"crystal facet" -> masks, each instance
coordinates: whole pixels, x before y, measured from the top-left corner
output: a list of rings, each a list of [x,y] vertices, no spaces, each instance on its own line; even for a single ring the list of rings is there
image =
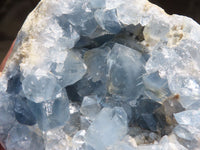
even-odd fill
[[[37,7],[30,14],[19,32],[14,45],[12,54],[8,60],[4,69],[0,74],[0,143],[8,150],[112,150],[200,150],[200,52],[200,26],[190,18],[177,15],[168,15],[162,9],[146,0],[41,0]]]

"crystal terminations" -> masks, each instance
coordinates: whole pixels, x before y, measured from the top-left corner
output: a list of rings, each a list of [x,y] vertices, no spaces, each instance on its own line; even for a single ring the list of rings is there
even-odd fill
[[[0,141],[6,150],[106,150],[144,150],[148,149],[163,150],[196,150],[200,148],[200,53],[200,26],[190,18],[176,15],[168,15],[160,8],[144,0],[42,0],[26,20],[17,37],[12,54],[3,71],[0,78]]]

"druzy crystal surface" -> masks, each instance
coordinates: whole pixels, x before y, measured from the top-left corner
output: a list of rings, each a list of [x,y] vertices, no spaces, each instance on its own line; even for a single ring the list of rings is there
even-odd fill
[[[166,14],[162,9],[146,0],[42,0],[27,18],[17,36],[13,51],[0,77],[0,142],[6,150],[188,150],[200,150],[200,26],[193,20],[183,16]]]

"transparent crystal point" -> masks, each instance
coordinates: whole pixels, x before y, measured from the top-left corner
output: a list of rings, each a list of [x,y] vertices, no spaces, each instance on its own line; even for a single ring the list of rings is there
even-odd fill
[[[144,69],[143,66],[145,62],[141,54],[141,53],[138,52],[132,49],[122,45],[116,43],[108,55],[107,59],[108,71],[108,90],[110,94],[125,96],[129,97],[131,95],[132,99],[136,98],[140,94],[142,87],[142,74],[144,73]]]
[[[40,103],[35,103],[30,101],[28,104],[38,123],[39,128],[44,131],[46,131],[50,129],[62,126],[64,126],[68,120],[70,116],[69,111],[69,101],[66,93],[63,89],[62,93],[61,91],[56,98],[57,99],[47,101]]]
[[[86,140],[87,144],[91,145],[95,150],[103,150],[107,147],[122,139],[126,135],[127,131],[127,116],[123,108],[117,107],[113,108],[103,108],[96,118],[95,120],[90,126],[86,134]]]
[[[80,110],[80,111],[83,115],[87,117],[91,120],[94,120],[97,114],[100,112],[101,108],[99,104],[98,103],[98,97],[94,96],[87,96],[89,97],[84,97],[83,102],[82,100],[82,104]]]
[[[59,85],[57,80],[54,75],[45,71],[38,69],[37,71],[32,74],[29,75],[25,77],[25,78],[22,82],[22,86],[25,96],[30,100],[37,103],[43,102],[51,99],[55,99],[57,94],[61,91],[61,86]]]
[[[72,51],[68,51],[64,63],[62,64],[57,63],[52,65],[51,72],[58,78],[59,84],[60,84],[62,88],[67,86],[73,84],[82,78],[86,72],[87,68],[82,59],[76,53]]]
[[[39,135],[35,132],[30,130],[27,126],[16,124],[9,132],[9,136],[7,137],[6,144],[6,148],[9,150],[26,150],[30,149],[35,150],[44,150],[44,139]]]
[[[183,125],[188,125],[193,127],[200,128],[200,122],[199,120],[200,116],[200,112],[197,110],[188,110],[174,114],[176,120],[178,124]]]

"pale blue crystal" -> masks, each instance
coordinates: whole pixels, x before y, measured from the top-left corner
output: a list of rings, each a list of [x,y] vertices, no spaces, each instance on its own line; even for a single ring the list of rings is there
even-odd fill
[[[61,86],[59,85],[57,80],[53,74],[43,71],[42,72],[39,68],[37,71],[31,74],[26,77],[25,78],[22,82],[22,86],[25,96],[30,100],[37,103],[43,102],[51,99],[55,99],[57,95],[61,90]]]
[[[84,98],[81,105],[80,112],[85,116],[91,120],[94,120],[97,114],[100,112],[101,108],[98,102],[98,97],[94,96],[86,96],[88,97],[84,97]]]
[[[79,132],[80,126],[80,106],[76,103],[71,103],[69,105],[69,109],[70,117],[69,119],[65,125],[63,129],[66,134],[70,136],[74,136],[75,135],[78,130]]]
[[[190,105],[187,109],[190,110],[200,110],[200,100],[197,100],[197,101]]]
[[[65,17],[63,18],[69,22],[69,23],[73,25],[76,30],[82,35],[84,36],[88,36],[92,34],[96,30],[97,26],[97,24],[94,18],[94,16],[92,10],[88,7],[88,3],[83,3],[86,1],[77,1],[77,3],[73,6],[73,11],[70,13],[66,15],[64,15]]]
[[[105,8],[106,4],[106,0],[89,0],[90,3],[92,8],[96,9],[101,8]]]
[[[11,98],[5,93],[1,93],[0,91],[0,115],[1,113],[0,118],[0,126],[5,126],[13,123],[15,120],[13,108],[13,103]]]
[[[93,82],[96,82],[101,80],[102,82],[106,82],[107,65],[107,56],[110,49],[109,47],[103,47],[101,48],[97,48],[87,51],[84,56],[84,59],[88,68],[88,78],[91,78]]]
[[[116,9],[111,9],[113,10],[97,10],[95,13],[95,18],[100,26],[101,26],[101,28],[111,33],[117,34],[118,33],[119,33],[122,28],[122,27],[117,17],[117,14]]]
[[[73,137],[72,142],[74,146],[74,148],[78,149],[82,149],[80,148],[84,145],[85,141],[85,137],[86,131],[85,130],[81,130],[77,132]]]
[[[200,116],[200,112],[197,110],[188,110],[178,113],[174,114],[176,120],[178,124],[182,125],[186,125],[198,128],[200,128],[200,122],[199,120]]]
[[[180,143],[189,149],[195,149],[199,147],[200,145],[198,141],[199,139],[200,134],[200,130],[194,127],[190,126],[183,125],[179,125],[175,127],[173,131],[180,140],[181,138]]]
[[[91,119],[90,119],[86,116],[81,116],[80,121],[80,129],[83,130],[87,130],[91,124],[92,123]]]
[[[89,128],[86,134],[86,142],[90,145],[96,150],[105,150],[106,148],[107,147],[122,139],[126,134],[128,129],[127,126],[127,117],[126,112],[122,109],[124,108],[116,107],[114,108],[103,108]]]
[[[160,101],[164,99],[165,99],[171,95],[171,93],[168,86],[168,82],[167,80],[160,77],[159,72],[153,72],[155,73],[148,74],[143,76],[143,81],[146,91],[145,89],[145,94],[150,98],[155,100]]]
[[[174,128],[174,132],[178,137],[189,141],[193,141],[196,142],[193,140],[198,140],[198,133],[200,136],[200,130],[194,127],[183,125],[179,125]]]
[[[106,149],[109,150],[136,150],[137,148],[136,149],[137,144],[136,146],[136,141],[130,136],[128,135],[126,136],[120,141],[114,144],[108,148]]]
[[[108,90],[110,94],[118,95],[123,96],[130,97],[133,99],[139,96],[142,89],[142,75],[144,72],[143,64],[144,66],[145,62],[141,54],[141,53],[138,52],[132,49],[122,45],[116,43],[113,47],[111,51],[109,53],[107,58],[108,72]]]
[[[14,107],[15,117],[18,122],[25,125],[31,125],[29,126],[35,125],[37,121],[36,122],[36,117],[35,117],[33,112],[31,111],[31,107],[29,107],[29,102],[30,104],[29,100],[28,100],[25,98],[21,96],[17,96],[13,98],[14,100]]]
[[[9,96],[9,95],[5,94],[7,93],[0,92],[0,141],[4,142],[4,141],[8,135],[8,132],[15,122],[15,117],[13,109],[13,103]]]
[[[169,86],[172,92],[175,93],[175,92],[179,93],[181,97],[181,101],[180,101],[182,105],[186,108],[196,102],[200,99],[200,81],[199,77],[191,76],[180,74],[174,74],[174,76],[170,78],[169,82]]]
[[[8,150],[136,150],[154,149],[159,150],[175,150],[199,149],[200,130],[200,82],[199,73],[200,69],[199,36],[200,28],[198,24],[186,17],[174,15],[166,15],[163,10],[145,0],[59,0],[54,1],[42,0],[36,8],[27,18],[16,39],[12,54],[0,76],[0,142]]]
[[[30,130],[27,126],[21,125],[17,124],[19,125],[14,126],[9,132],[9,135],[6,141],[6,148],[9,150],[30,150],[28,149],[35,150],[45,150],[44,145],[44,141],[42,137],[35,132]]]
[[[61,91],[54,100],[50,100],[40,103],[28,102],[28,105],[30,109],[35,117],[37,121],[38,125],[40,129],[46,131],[50,129],[65,125],[69,119],[70,116],[69,111],[69,101],[66,93],[63,89],[62,93]]]
[[[86,72],[87,67],[86,66],[81,58],[76,53],[72,51],[68,51],[67,53],[67,57],[65,59],[64,64],[61,64],[57,63],[53,64],[51,68],[51,72],[58,78],[59,84],[60,84],[62,88],[67,86],[73,84],[82,78]]]

